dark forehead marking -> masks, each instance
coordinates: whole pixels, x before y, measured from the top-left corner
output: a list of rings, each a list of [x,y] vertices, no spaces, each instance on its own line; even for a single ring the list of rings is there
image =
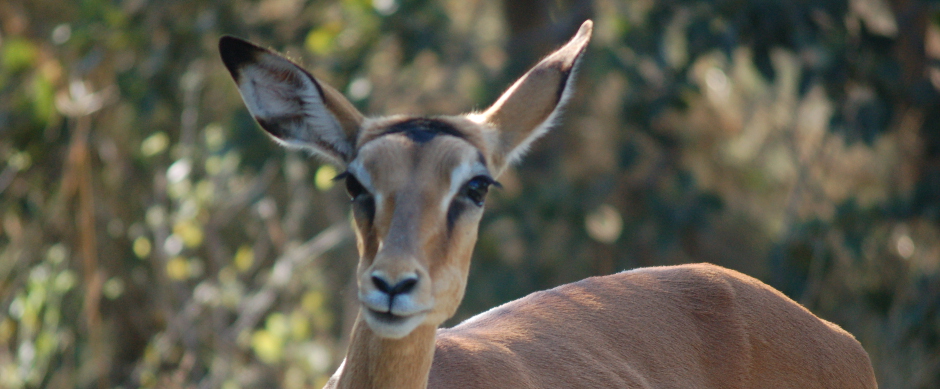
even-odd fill
[[[416,143],[421,144],[428,142],[438,135],[447,135],[457,137],[462,139],[466,139],[465,135],[458,130],[453,126],[443,121],[434,119],[424,118],[416,118],[402,121],[390,126],[378,136],[393,134],[403,134]]]

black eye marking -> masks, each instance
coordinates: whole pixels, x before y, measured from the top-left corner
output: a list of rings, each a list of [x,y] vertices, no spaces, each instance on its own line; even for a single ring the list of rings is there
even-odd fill
[[[371,195],[361,183],[352,175],[347,173],[345,177],[345,183],[347,192],[353,202],[361,199],[365,196],[371,197]]]
[[[457,220],[463,212],[467,206],[465,202],[459,201],[453,201],[448,209],[446,217],[448,232],[449,233],[453,230]]]
[[[353,213],[357,220],[366,221],[371,225],[375,212],[375,202],[372,194],[350,173],[347,171],[336,176],[333,180],[345,179],[346,190],[353,205]]]

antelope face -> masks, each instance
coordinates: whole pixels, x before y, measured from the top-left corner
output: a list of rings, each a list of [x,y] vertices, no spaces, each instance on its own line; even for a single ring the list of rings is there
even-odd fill
[[[421,325],[437,326],[454,314],[465,292],[470,260],[486,193],[509,163],[519,159],[531,142],[546,132],[571,93],[575,73],[592,28],[588,20],[570,42],[535,66],[484,112],[462,116],[365,118],[338,91],[320,82],[296,64],[276,54],[236,38],[224,37],[220,42],[220,52],[251,114],[274,139],[287,146],[307,149],[346,169],[342,176],[351,199],[360,256],[357,272],[360,316],[378,337],[400,339]]]
[[[356,158],[348,164],[345,176],[347,190],[351,198],[360,254],[358,270],[359,297],[365,322],[381,337],[400,338],[421,324],[438,325],[454,314],[463,296],[473,246],[487,190],[495,181],[482,151],[473,143],[481,141],[472,130],[474,123],[462,118],[403,118],[372,123],[361,139]]]

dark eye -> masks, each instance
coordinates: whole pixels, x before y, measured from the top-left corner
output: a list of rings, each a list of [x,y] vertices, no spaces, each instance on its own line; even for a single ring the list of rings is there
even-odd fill
[[[361,183],[351,174],[346,174],[345,179],[346,189],[350,199],[354,201],[364,195],[368,195],[369,193]]]
[[[475,177],[466,183],[462,191],[462,195],[478,206],[482,206],[490,185],[494,184],[495,182],[490,176],[480,176]]]

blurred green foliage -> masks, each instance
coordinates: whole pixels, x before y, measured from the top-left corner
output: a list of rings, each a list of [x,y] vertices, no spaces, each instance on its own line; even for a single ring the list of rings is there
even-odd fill
[[[756,275],[856,335],[870,353],[883,388],[934,388],[940,386],[940,57],[940,10],[936,2],[891,0],[756,1],[394,0],[79,1],[10,0],[0,3],[0,291],[0,388],[158,387],[162,388],[321,387],[340,361],[355,308],[350,302],[356,256],[344,193],[330,184],[336,169],[299,153],[282,151],[262,134],[245,110],[214,46],[222,34],[234,34],[289,54],[368,113],[456,113],[483,108],[540,56],[568,38],[586,17],[596,20],[595,36],[562,127],[539,141],[524,163],[501,179],[505,187],[489,198],[464,304],[453,322],[539,289],[632,267],[708,261]]]

